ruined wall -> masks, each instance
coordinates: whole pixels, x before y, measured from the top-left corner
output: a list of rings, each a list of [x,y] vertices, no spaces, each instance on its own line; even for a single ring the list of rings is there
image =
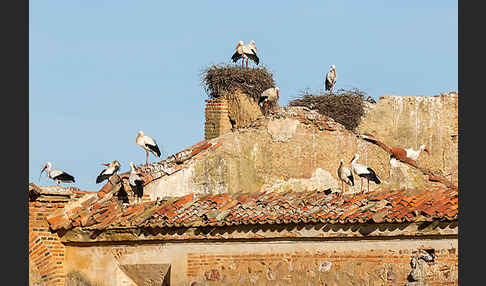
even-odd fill
[[[77,246],[66,246],[66,273],[78,272],[94,285],[121,285],[130,286],[134,285],[118,265],[171,264],[170,285],[329,285],[405,285],[407,278],[412,271],[411,260],[418,252],[419,248],[433,249],[435,257],[434,262],[422,263],[423,279],[428,285],[457,285],[458,279],[457,239],[419,239],[342,241],[284,241],[262,242],[177,242],[144,244]]]
[[[337,169],[341,158],[347,165],[355,153],[360,154],[359,163],[365,164],[374,169],[384,183],[379,186],[370,181],[370,189],[383,188],[424,188],[427,178],[420,171],[401,163],[396,167],[390,165],[388,154],[377,146],[357,138],[355,133],[350,132],[341,125],[323,117],[316,113],[297,108],[281,108],[275,115],[266,119],[258,118],[252,127],[238,129],[211,140],[212,143],[222,143],[218,148],[207,153],[204,158],[192,161],[187,167],[173,174],[154,181],[146,186],[146,193],[154,198],[169,195],[184,195],[192,192],[196,193],[251,192],[263,189],[298,190],[311,188],[339,190],[340,185],[337,179]],[[454,94],[426,97],[410,97],[384,96],[375,104],[371,104],[357,131],[371,133],[390,146],[411,147],[417,150],[421,143],[427,144],[430,154],[422,153],[418,160],[418,164],[435,171],[457,184],[458,149],[457,108],[458,95]],[[349,192],[358,192],[360,188],[360,179],[356,177],[357,184]]]
[[[399,96],[383,95],[376,104],[370,106],[358,128],[359,133],[369,132],[391,146],[400,146],[417,150],[421,144],[425,144],[430,152],[430,156],[424,153],[419,158],[418,162],[423,166],[443,175],[456,184],[458,179],[458,104],[458,94],[453,92],[432,96]],[[370,163],[381,169],[387,169],[386,154],[378,153],[370,159]],[[368,144],[370,150],[378,151],[379,147]]]

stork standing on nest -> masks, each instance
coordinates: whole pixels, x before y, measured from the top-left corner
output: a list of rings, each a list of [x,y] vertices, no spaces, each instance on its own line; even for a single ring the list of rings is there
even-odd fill
[[[101,164],[108,167],[102,171],[98,176],[96,179],[96,182],[97,184],[102,182],[103,181],[108,179],[120,169],[120,165],[119,161],[115,160],[110,163],[103,163]]]
[[[392,166],[396,166],[396,163],[394,159],[398,160],[413,166],[417,167],[416,161],[423,150],[425,152],[430,155],[429,151],[423,143],[417,151],[411,148],[407,148],[407,149],[399,147],[390,147],[385,144],[377,139],[373,135],[365,133],[357,136],[364,140],[372,143],[380,147],[388,153],[389,153],[391,158],[390,163]]]
[[[353,186],[354,186],[354,178],[351,169],[347,168],[349,167],[344,166],[344,160],[342,159],[340,159],[340,163],[337,171],[338,175],[338,177],[341,181],[342,189],[342,191],[344,194],[346,185]]]
[[[51,170],[52,165],[51,162],[47,162],[42,169],[40,173],[39,180],[43,172],[47,169],[46,176],[50,179],[54,180],[58,186],[61,182],[68,183],[73,183],[75,182],[75,178],[71,175],[65,172],[58,169],[55,169]]]
[[[362,192],[363,177],[367,180],[367,190],[369,193],[369,182],[370,180],[376,183],[376,184],[380,184],[381,182],[380,178],[377,175],[374,170],[365,165],[360,164],[356,162],[360,156],[356,153],[351,161],[350,161],[352,169],[355,173],[355,174],[359,176],[361,180],[361,183],[360,192]]]
[[[332,93],[332,91],[337,79],[337,75],[334,64],[333,66],[332,64],[331,67],[330,71],[326,74],[325,85],[325,90],[329,90],[331,95]]]
[[[136,144],[140,146],[146,150],[146,167],[148,164],[148,160],[149,152],[153,153],[155,156],[160,157],[161,153],[157,144],[155,140],[148,136],[144,135],[143,131],[139,131],[137,136],[136,139]]]
[[[272,107],[272,112],[274,107],[277,103],[279,98],[279,87],[273,87],[265,90],[260,96],[259,100],[259,104],[262,105],[263,103],[265,117],[267,115],[270,103]]]
[[[233,62],[237,62],[240,59],[242,59],[242,66],[243,68],[244,60],[246,60],[246,68],[248,68],[248,60],[251,59],[257,66],[259,63],[259,59],[257,55],[257,51],[256,46],[254,41],[251,41],[249,45],[245,45],[243,41],[239,41],[235,49],[235,53],[233,54],[231,58]]]

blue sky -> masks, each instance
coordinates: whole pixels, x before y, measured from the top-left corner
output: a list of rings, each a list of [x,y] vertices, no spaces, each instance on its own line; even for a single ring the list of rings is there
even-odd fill
[[[285,105],[305,88],[316,91],[324,87],[324,76],[332,63],[337,67],[338,79],[335,88],[359,88],[376,99],[383,94],[432,96],[440,92],[458,91],[458,1],[243,1],[193,1],[113,1],[91,0],[76,1],[30,0],[29,15],[29,181],[42,185],[55,184],[44,176],[38,181],[40,170],[47,161],[76,177],[75,187],[96,192],[103,184],[95,184],[96,177],[104,167],[99,164],[117,159],[122,163],[122,171],[128,170],[130,160],[137,165],[145,162],[145,151],[134,143],[139,129],[154,138],[166,156],[175,153],[204,139],[204,101],[207,97],[201,85],[201,71],[212,64],[229,63],[237,42],[255,40],[261,63],[273,73],[276,85],[280,87],[280,105]]]

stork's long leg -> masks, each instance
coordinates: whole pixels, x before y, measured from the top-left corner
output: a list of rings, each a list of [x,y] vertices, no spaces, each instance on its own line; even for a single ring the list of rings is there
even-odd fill
[[[148,166],[148,159],[149,153],[150,152],[146,151],[146,166]]]
[[[248,70],[248,57],[246,60],[246,67]]]
[[[369,192],[369,179],[367,179],[367,192]]]

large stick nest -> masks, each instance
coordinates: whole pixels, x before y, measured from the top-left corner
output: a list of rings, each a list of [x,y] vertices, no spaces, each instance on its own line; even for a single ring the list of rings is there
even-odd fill
[[[359,124],[361,119],[364,114],[364,102],[366,93],[358,89],[344,90],[346,89],[339,89],[331,94],[327,93],[319,92],[319,94],[313,94],[306,90],[302,91],[300,95],[297,99],[289,101],[289,106],[303,106],[317,111],[321,114],[331,117],[337,122],[342,124],[347,129],[353,131]],[[365,100],[374,103],[374,100],[369,97]]]
[[[202,83],[206,93],[210,97],[215,98],[229,94],[233,94],[238,90],[251,97],[252,97],[257,103],[262,92],[271,87],[275,86],[272,73],[271,73],[264,67],[248,68],[244,68],[230,64],[220,64],[218,65],[213,65],[206,69],[202,73]]]

